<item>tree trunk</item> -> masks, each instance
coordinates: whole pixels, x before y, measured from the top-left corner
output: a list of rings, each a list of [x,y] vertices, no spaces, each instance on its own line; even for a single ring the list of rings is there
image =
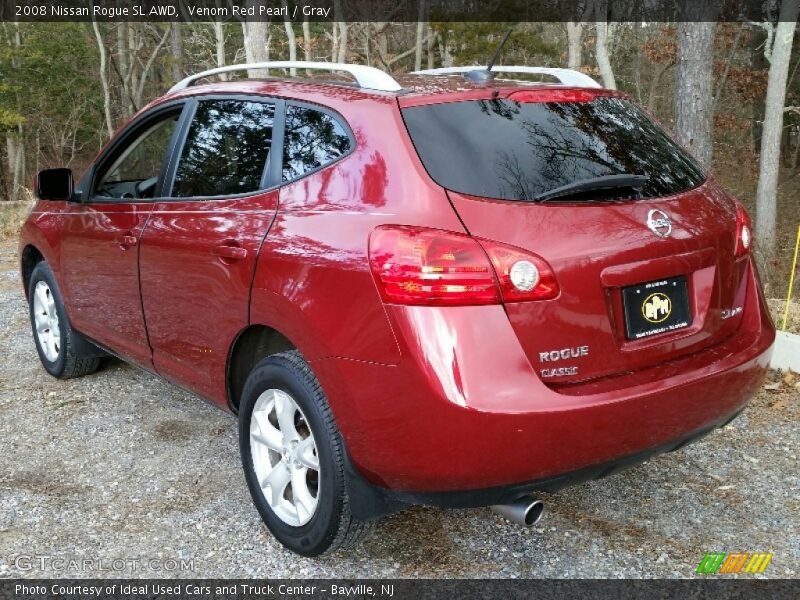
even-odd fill
[[[596,58],[604,87],[610,89],[616,89],[616,84],[608,53],[608,25],[606,21],[607,9],[607,0],[596,0],[595,7],[596,39]]]
[[[243,21],[242,25],[244,36],[244,44],[247,63],[264,62],[269,61],[269,53],[267,45],[267,23],[263,22],[249,21]],[[265,77],[269,76],[269,71],[264,69],[248,69],[248,76],[252,78]],[[256,6],[259,4],[257,0],[248,0],[246,4],[248,8]]]
[[[435,46],[436,34],[433,29],[429,22],[427,28],[427,40],[426,44],[427,62],[427,68],[432,70],[435,66]]]
[[[341,0],[333,0],[334,28],[334,42],[332,61],[342,63],[346,62],[348,37],[348,26],[344,16]]]
[[[302,23],[303,39],[303,43],[304,59],[307,61],[312,61],[312,48],[310,26],[308,19],[305,17]]]
[[[114,130],[114,126],[111,114],[111,106],[110,91],[107,72],[107,62],[106,49],[97,22],[92,19],[92,26],[98,47],[100,58],[100,75],[103,92],[104,102],[104,111],[108,137],[113,136]]]
[[[172,63],[171,65],[173,81],[178,81],[183,78],[183,48],[182,23],[172,23],[170,27],[170,48],[172,56]]]
[[[170,34],[170,30],[168,26],[142,69],[142,71],[136,91],[135,99],[136,109],[137,109],[143,105],[142,101],[145,87],[156,58],[161,49],[165,44]],[[224,46],[223,48],[223,59],[224,57]]]
[[[419,0],[418,21],[416,25],[415,55],[414,70],[417,71],[422,69],[422,60],[423,44],[426,22],[425,24],[426,4],[425,0]]]
[[[223,22],[219,21],[213,21],[213,27],[215,38],[216,62],[216,67],[222,67],[226,65],[225,54],[225,39]],[[227,74],[224,73],[219,75],[221,81],[227,81]]]
[[[577,22],[569,21],[566,25],[567,29],[568,47],[568,52],[567,67],[571,69],[578,69],[582,63],[582,37],[584,25],[582,22]]]
[[[291,21],[287,14],[284,18],[284,27],[286,34],[288,43],[289,57],[290,61],[297,61],[297,54],[296,39]],[[290,74],[293,78],[297,76],[297,72],[295,68],[290,68]],[[287,5],[286,1],[284,1],[282,6],[286,7]]]
[[[756,233],[758,253],[763,266],[773,257],[776,248],[777,186],[778,182],[781,138],[783,129],[783,119],[787,80],[794,33],[798,16],[798,3],[794,0],[783,0],[770,56],[770,66],[765,105],[765,114],[761,142],[760,167],[756,198]]]
[[[691,22],[683,21],[678,23],[677,78],[675,104],[675,128],[678,140],[683,145],[706,167],[711,167],[713,151],[711,128],[713,113],[713,45],[716,22]]]

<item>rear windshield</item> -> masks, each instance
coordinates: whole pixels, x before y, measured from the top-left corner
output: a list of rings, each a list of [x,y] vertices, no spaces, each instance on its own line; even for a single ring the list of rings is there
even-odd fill
[[[601,96],[589,102],[521,103],[507,99],[468,101],[404,108],[403,116],[418,154],[431,177],[441,186],[457,192],[491,198],[535,202],[560,187],[614,175],[628,174],[638,176],[639,187],[635,190],[622,189],[576,194],[559,194],[564,201],[624,198],[652,198],[676,194],[696,187],[705,180],[702,168],[648,116],[629,101],[620,98]]]

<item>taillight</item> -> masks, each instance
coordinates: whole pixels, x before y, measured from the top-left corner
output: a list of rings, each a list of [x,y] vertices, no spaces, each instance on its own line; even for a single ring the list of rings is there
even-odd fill
[[[736,202],[737,214],[737,236],[735,256],[740,257],[746,255],[751,252],[753,243],[752,224],[750,217],[745,208],[739,201]]]
[[[478,241],[468,235],[431,229],[403,226],[380,226],[371,234],[369,244],[370,264],[382,297],[387,303],[425,305],[466,305],[499,304],[501,300],[514,301],[545,299],[557,295],[557,289],[551,270],[541,259],[517,249],[493,242]]]
[[[520,249],[495,242],[481,240],[480,242],[490,258],[499,281],[503,300],[509,302],[553,299],[559,294],[558,286],[552,270],[546,262],[539,257]]]

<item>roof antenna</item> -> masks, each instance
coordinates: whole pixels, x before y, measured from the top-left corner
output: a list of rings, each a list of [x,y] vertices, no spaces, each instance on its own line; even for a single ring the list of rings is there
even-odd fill
[[[506,33],[489,62],[485,70],[474,70],[465,73],[465,77],[472,83],[481,83],[486,84],[493,79],[495,75],[492,71],[493,66],[499,57],[502,50],[509,38],[513,30],[513,26]]]

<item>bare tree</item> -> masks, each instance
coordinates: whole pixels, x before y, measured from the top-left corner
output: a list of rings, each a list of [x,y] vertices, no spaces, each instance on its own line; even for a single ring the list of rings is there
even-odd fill
[[[604,87],[611,89],[616,89],[616,84],[608,53],[608,25],[606,21],[607,13],[607,0],[596,0],[595,5],[596,39],[596,58],[600,72]]]
[[[134,99],[135,103],[136,110],[143,105],[143,100],[144,90],[154,64],[156,58],[161,50],[164,46],[170,34],[170,28],[166,27],[164,31],[145,64],[142,67],[141,73],[139,77]],[[156,35],[158,32],[158,28],[156,25]]]
[[[296,40],[292,24],[288,14],[284,16],[284,27],[286,34],[288,43],[289,55],[289,61],[297,61],[297,53]],[[294,77],[298,74],[295,68],[290,68],[290,75]],[[287,8],[287,1],[283,0],[283,6]]]
[[[215,39],[216,61],[217,67],[222,67],[226,65],[225,56],[225,42],[224,25],[222,21],[215,21],[212,23]],[[227,81],[227,75],[223,73],[219,75],[220,79],[223,81]]]
[[[312,61],[312,45],[310,25],[307,17],[304,17],[302,24],[303,39],[303,43],[304,59],[307,61]]]
[[[267,23],[263,22],[245,20],[242,23],[246,59],[248,63],[265,62],[269,60],[269,42],[267,34],[268,30]],[[248,76],[253,78],[269,76],[269,71],[261,69],[248,69]],[[252,6],[258,6],[257,0],[248,0],[247,3],[248,8]]]
[[[183,44],[182,23],[171,23],[170,30],[170,50],[172,57],[171,65],[172,73],[172,77],[174,81],[180,80],[183,76]]]
[[[334,46],[334,62],[345,63],[347,55],[348,31],[348,25],[344,18],[341,0],[333,0],[334,14],[334,29],[339,33],[335,37],[338,41],[338,46]]]
[[[582,64],[582,38],[585,22],[589,17],[593,8],[592,2],[587,0],[583,0],[576,5],[579,21],[568,21],[566,25],[568,45],[568,53],[567,64],[569,69],[578,69]]]
[[[677,65],[678,69],[675,102],[675,127],[678,140],[705,166],[711,166],[713,151],[711,131],[713,112],[713,46],[716,22],[683,21],[678,24]]]
[[[785,110],[786,88],[794,34],[798,15],[798,2],[794,0],[783,0],[780,11],[779,21],[771,38],[772,45],[766,55],[770,63],[765,104],[765,114],[761,141],[760,170],[756,198],[756,223],[759,253],[762,262],[768,260],[774,255],[777,211],[777,192],[781,141],[783,129],[783,117]]]
[[[104,98],[104,111],[108,136],[110,138],[114,132],[114,126],[111,111],[111,98],[107,70],[107,52],[98,24],[96,20],[92,20],[92,26],[97,43],[100,60],[99,69]]]
[[[425,0],[419,0],[418,19],[416,26],[415,55],[414,70],[417,71],[422,68],[422,59],[423,41],[425,32],[426,24],[425,20],[426,16],[426,9],[427,9]]]

